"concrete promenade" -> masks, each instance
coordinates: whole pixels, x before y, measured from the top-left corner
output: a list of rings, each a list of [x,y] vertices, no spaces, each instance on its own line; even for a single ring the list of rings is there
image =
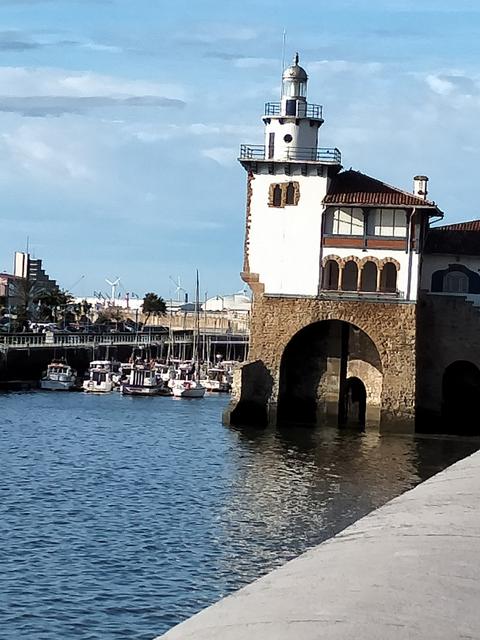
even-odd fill
[[[331,539],[203,611],[160,637],[165,640],[410,640],[480,639],[480,453],[475,453],[373,512]]]

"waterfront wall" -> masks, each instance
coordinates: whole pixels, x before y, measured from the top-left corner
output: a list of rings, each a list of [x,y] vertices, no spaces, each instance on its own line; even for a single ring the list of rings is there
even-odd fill
[[[256,294],[251,323],[251,340],[249,354],[250,365],[243,366],[240,384],[236,386],[234,399],[224,421],[239,424],[255,423],[262,414],[264,423],[276,424],[281,386],[282,359],[290,342],[302,330],[311,325],[325,321],[342,321],[354,329],[360,329],[371,342],[367,350],[352,330],[349,347],[349,357],[342,377],[356,376],[363,382],[367,392],[367,408],[378,415],[375,426],[385,431],[413,432],[415,423],[416,339],[416,304],[399,304],[369,301],[271,296]],[[320,354],[321,347],[312,341],[310,352],[307,344],[302,347],[303,352],[298,354],[298,379],[308,374],[319,360],[323,355],[325,374],[319,376],[318,405],[326,398],[326,405],[319,408],[324,414],[329,412],[328,404],[338,406],[340,366],[338,353]],[[354,353],[362,346],[363,355]],[[300,371],[302,358],[304,362],[303,372]],[[376,352],[378,361],[370,354]],[[319,354],[311,353],[315,347]],[[295,408],[300,409],[300,400]]]
[[[480,500],[480,453],[476,453],[452,466],[370,514],[331,539],[196,615],[158,638],[164,640],[316,640],[323,637],[332,640],[385,638],[396,640],[478,638],[480,631],[480,518],[477,506]]]

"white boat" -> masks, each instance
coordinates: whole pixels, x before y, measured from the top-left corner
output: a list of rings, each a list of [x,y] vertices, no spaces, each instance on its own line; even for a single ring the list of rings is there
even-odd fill
[[[53,361],[47,368],[47,370],[40,382],[40,388],[44,390],[63,391],[68,391],[75,387],[77,376],[76,371],[66,363]]]
[[[206,390],[205,386],[199,381],[195,380],[173,380],[172,392],[174,397],[189,398],[199,398],[204,397]]]
[[[121,393],[127,395],[151,396],[158,395],[170,395],[169,389],[157,375],[155,371],[147,364],[134,364],[126,380],[121,383]]]
[[[196,317],[194,337],[194,343],[193,350],[194,358],[190,364],[184,363],[179,368],[179,373],[178,378],[170,382],[171,389],[174,397],[185,398],[200,398],[204,397],[206,390],[205,386],[199,381],[200,359],[199,349],[200,343],[199,316],[199,278],[197,269],[196,280]]]
[[[231,389],[231,384],[228,372],[224,367],[212,367],[207,370],[207,377],[201,381],[208,392],[229,392]]]
[[[88,378],[83,383],[83,388],[85,392],[96,393],[109,393],[115,388],[115,378],[118,374],[119,363],[115,363],[110,361],[92,361],[89,367]]]

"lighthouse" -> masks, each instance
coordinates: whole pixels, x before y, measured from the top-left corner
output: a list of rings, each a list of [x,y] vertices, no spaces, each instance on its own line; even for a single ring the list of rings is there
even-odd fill
[[[341,155],[339,149],[318,147],[319,130],[324,121],[322,105],[307,102],[308,77],[296,54],[292,64],[285,69],[282,76],[280,102],[266,102],[262,118],[265,136],[263,145],[241,145],[239,160],[247,172],[247,214],[244,267],[242,277],[252,288],[254,292],[297,295],[314,295],[318,292],[322,203],[331,180],[341,170]]]

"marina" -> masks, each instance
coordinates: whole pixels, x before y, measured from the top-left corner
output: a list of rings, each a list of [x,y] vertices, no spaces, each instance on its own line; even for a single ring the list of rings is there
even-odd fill
[[[221,394],[209,394],[199,403],[159,397],[146,400],[118,395],[38,392],[1,394],[2,411],[0,463],[3,471],[0,529],[4,542],[0,556],[2,580],[2,639],[15,640],[23,636],[54,640],[65,637],[150,640],[198,610],[335,534],[368,512],[475,449],[479,445],[467,439],[439,438],[399,438],[330,429],[247,430],[222,427],[219,418],[229,399]]]

